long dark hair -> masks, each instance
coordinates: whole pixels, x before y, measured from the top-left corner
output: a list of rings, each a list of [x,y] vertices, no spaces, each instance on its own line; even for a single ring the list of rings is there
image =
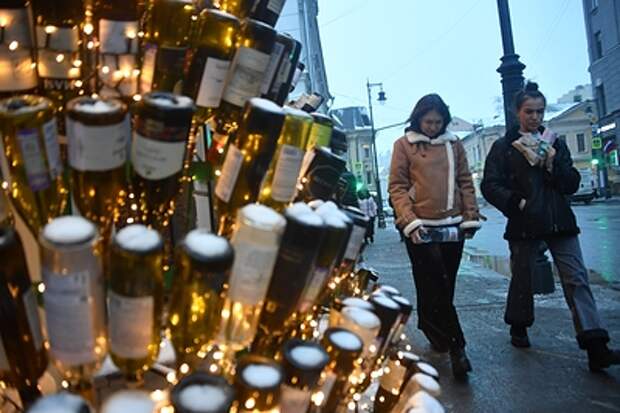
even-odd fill
[[[422,97],[415,105],[408,119],[410,125],[404,130],[409,131],[413,131],[418,133],[422,133],[420,125],[421,119],[428,113],[433,110],[440,114],[443,119],[443,126],[438,135],[441,135],[445,133],[449,123],[451,122],[452,118],[448,107],[438,94],[429,94]]]
[[[542,98],[545,106],[545,108],[547,103],[546,98],[539,90],[539,87],[537,83],[528,80],[523,89],[519,91],[515,94],[514,100],[515,108],[516,112],[518,112],[522,106],[524,102],[528,99],[535,99]]]

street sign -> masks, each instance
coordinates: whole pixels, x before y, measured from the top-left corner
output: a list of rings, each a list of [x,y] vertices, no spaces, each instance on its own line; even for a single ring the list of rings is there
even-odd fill
[[[601,149],[602,147],[602,139],[597,137],[592,139],[592,149]]]

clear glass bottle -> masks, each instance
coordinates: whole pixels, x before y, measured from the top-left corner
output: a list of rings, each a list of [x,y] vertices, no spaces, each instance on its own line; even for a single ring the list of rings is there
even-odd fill
[[[51,356],[54,364],[73,390],[87,392],[91,389],[93,376],[100,367],[107,352],[107,338],[105,320],[105,305],[101,249],[96,227],[89,221],[79,216],[64,216],[55,219],[45,226],[39,237],[44,286],[44,304]]]

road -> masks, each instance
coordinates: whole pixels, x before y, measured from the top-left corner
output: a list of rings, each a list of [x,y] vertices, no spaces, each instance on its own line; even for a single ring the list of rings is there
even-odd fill
[[[620,287],[620,199],[604,200],[588,205],[580,203],[572,206],[581,230],[580,240],[586,265],[591,271],[593,282],[608,282]],[[493,264],[495,270],[504,273],[507,263],[505,259],[509,254],[507,242],[503,240],[505,217],[499,212],[490,206],[485,206],[480,210],[488,219],[474,239],[467,242],[468,250],[490,257],[498,257]]]

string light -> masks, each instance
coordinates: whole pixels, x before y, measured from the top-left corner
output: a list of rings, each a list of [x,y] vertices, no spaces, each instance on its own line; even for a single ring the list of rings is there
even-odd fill
[[[8,47],[10,51],[14,51],[18,48],[19,44],[17,41],[11,41]]]

